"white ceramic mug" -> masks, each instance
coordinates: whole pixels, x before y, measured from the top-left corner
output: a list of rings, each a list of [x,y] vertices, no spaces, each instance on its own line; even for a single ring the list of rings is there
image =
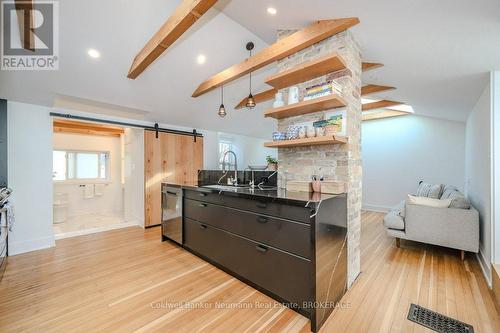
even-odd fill
[[[293,104],[299,102],[299,89],[297,86],[293,86],[289,88],[288,100],[288,104]]]

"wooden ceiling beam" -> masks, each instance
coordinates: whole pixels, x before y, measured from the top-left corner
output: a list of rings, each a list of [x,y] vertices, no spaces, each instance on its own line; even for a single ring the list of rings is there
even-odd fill
[[[256,103],[257,104],[273,99],[275,95],[278,91],[278,89],[272,88],[268,90],[266,90],[253,96]],[[236,109],[240,109],[246,106],[246,104],[248,97],[244,97],[240,102],[235,108]]]
[[[378,109],[395,106],[404,104],[404,103],[396,101],[384,100],[380,100],[380,101],[368,103],[362,105],[362,111],[366,111],[371,110]]]
[[[185,32],[204,14],[218,1],[216,0],[182,0],[171,16],[167,20],[136,56],[129,70],[127,77],[133,79],[137,78],[140,74]]]
[[[347,29],[359,23],[359,18],[341,18],[343,19],[326,20],[318,21],[305,28],[298,31],[282,39],[257,53],[244,61],[229,68],[211,77],[199,85],[192,95],[193,97],[197,97],[250,73],[276,61],[284,58],[299,51]]]
[[[369,62],[363,61],[362,64],[362,70],[363,72],[371,70],[378,68],[383,67],[383,64],[379,63]]]
[[[34,32],[33,30],[34,26],[34,19],[33,0],[15,0],[15,6],[17,14],[18,24],[20,34],[21,44],[25,50],[35,51],[35,47]]]
[[[361,88],[361,96],[364,96],[376,93],[393,90],[396,89],[395,87],[387,86],[373,84],[369,84],[364,86]]]

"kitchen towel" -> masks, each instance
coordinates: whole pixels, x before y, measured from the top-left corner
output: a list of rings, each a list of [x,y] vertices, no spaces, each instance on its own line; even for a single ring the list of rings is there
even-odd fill
[[[87,185],[83,185],[84,189],[83,191],[84,199],[90,199],[94,197],[94,184],[85,184]]]
[[[94,189],[94,196],[102,196],[103,194],[105,184],[95,184]]]

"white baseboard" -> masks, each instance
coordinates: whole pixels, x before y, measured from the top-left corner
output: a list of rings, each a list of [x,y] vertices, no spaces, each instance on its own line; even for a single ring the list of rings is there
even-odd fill
[[[48,236],[50,237],[38,238],[38,239],[15,242],[9,241],[9,256],[20,254],[33,251],[49,248],[55,246],[55,241],[53,236]]]
[[[478,254],[477,252],[476,255],[477,258],[483,274],[485,278],[490,289],[492,288],[491,268],[491,264],[487,263],[483,256],[481,250]]]
[[[123,228],[135,226],[139,226],[135,223],[125,222],[126,223],[121,223],[109,225],[101,227],[92,228],[88,229],[69,232],[59,234],[55,235],[55,239],[57,240],[66,238],[79,236],[91,234],[101,232],[113,230]]]
[[[369,211],[386,213],[390,211],[392,207],[386,206],[375,205],[363,204],[362,206],[362,210]]]

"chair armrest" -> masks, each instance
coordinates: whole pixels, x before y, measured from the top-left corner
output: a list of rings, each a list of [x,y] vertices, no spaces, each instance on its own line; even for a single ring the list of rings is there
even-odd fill
[[[405,232],[409,238],[419,241],[478,253],[479,245],[479,213],[472,207],[469,209],[445,208],[438,208],[419,205],[406,204]]]

